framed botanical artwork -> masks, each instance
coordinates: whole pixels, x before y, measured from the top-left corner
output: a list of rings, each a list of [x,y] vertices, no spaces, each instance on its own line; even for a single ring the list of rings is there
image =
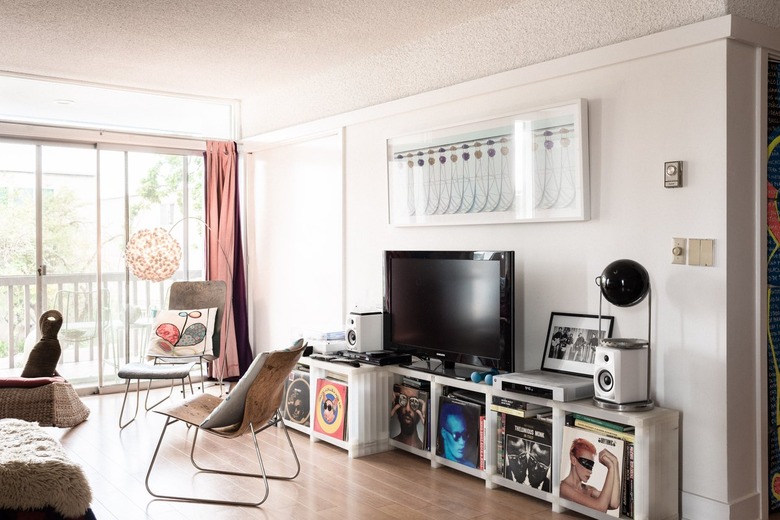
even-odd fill
[[[583,314],[557,313],[553,311],[550,318],[542,363],[542,369],[578,375],[585,375],[592,376],[594,372],[595,352],[596,347],[602,339],[611,337],[614,323],[614,317]]]
[[[587,100],[579,99],[563,104],[543,107],[519,114],[391,139],[387,143],[388,169],[389,223],[396,226],[482,224],[586,220],[590,218],[587,122]]]

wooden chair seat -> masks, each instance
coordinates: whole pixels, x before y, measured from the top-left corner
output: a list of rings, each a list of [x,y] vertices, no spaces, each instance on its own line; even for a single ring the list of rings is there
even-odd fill
[[[166,416],[166,420],[147,472],[146,485],[148,492],[159,499],[203,503],[245,506],[259,506],[267,499],[269,491],[268,480],[292,480],[300,473],[300,463],[285,425],[280,407],[285,382],[304,350],[302,342],[298,348],[264,353],[254,363],[261,360],[262,364],[255,376],[251,367],[238,383],[233,392],[225,399],[209,394],[202,394],[157,408],[153,411]],[[163,494],[152,490],[150,480],[157,457],[169,426],[180,421],[195,429],[190,455],[191,464],[201,472],[262,479],[264,488],[262,499],[258,501],[231,501],[190,496]],[[236,438],[248,432],[252,435],[259,472],[255,473],[230,471],[203,467],[196,462],[195,452],[200,431],[226,439]],[[257,434],[272,426],[280,426],[285,434],[296,469],[289,475],[270,475],[266,473],[257,438]],[[243,414],[239,422],[219,427],[203,427],[204,422],[227,405],[230,398],[242,399],[241,395],[246,395],[239,404],[243,406]],[[248,386],[245,394],[239,389]]]

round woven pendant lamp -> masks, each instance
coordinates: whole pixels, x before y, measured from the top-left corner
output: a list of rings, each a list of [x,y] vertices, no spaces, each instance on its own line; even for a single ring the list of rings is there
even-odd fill
[[[133,275],[140,279],[155,282],[159,282],[169,279],[179,267],[182,256],[182,250],[177,240],[164,228],[154,228],[152,229],[143,229],[133,234],[127,244],[125,251],[125,259],[128,266]]]

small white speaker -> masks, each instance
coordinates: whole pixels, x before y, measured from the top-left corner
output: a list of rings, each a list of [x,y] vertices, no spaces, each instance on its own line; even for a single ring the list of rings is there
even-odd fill
[[[615,404],[626,404],[648,400],[648,350],[647,346],[636,348],[621,348],[599,345],[596,349],[594,367],[594,394],[595,398]]]
[[[348,314],[346,318],[345,329],[345,336],[348,350],[358,352],[365,352],[369,351],[382,350],[382,322],[383,320],[381,312],[365,312],[353,311]]]

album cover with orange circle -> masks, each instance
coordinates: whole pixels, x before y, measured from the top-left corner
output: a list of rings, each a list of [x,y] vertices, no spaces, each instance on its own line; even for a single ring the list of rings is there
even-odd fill
[[[317,382],[317,391],[315,403],[315,410],[314,431],[321,433],[340,440],[347,440],[347,385],[338,381],[320,378]]]

